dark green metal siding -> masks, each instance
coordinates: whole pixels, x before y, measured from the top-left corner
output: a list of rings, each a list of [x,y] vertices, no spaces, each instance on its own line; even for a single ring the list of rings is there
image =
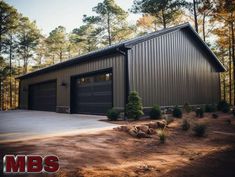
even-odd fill
[[[143,100],[144,107],[150,107],[154,104],[159,104],[162,106],[182,105],[186,102],[192,104],[198,104],[213,103],[219,101],[219,74],[215,69],[211,62],[211,60],[208,56],[200,47],[197,42],[190,38],[186,30],[178,30],[135,45],[132,48],[129,52],[129,70],[130,90],[134,90],[138,91]]]

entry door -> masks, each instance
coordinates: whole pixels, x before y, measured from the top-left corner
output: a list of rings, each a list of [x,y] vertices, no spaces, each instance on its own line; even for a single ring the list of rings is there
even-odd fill
[[[108,111],[107,110],[112,108],[112,73],[108,72],[104,73],[82,77],[77,78],[75,81],[75,100],[75,112],[77,113],[98,114],[104,114]]]
[[[34,110],[47,111],[51,111],[55,112],[56,110],[56,81],[50,81],[48,82],[31,85],[29,87],[29,109]]]

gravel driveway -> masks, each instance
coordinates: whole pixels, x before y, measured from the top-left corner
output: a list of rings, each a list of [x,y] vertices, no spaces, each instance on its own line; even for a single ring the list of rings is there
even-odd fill
[[[18,110],[10,111],[0,112],[0,142],[4,142],[24,140],[47,137],[68,135],[86,133],[93,133],[97,131],[115,128],[117,126],[103,121],[98,121],[107,117],[103,116],[89,115],[77,114],[65,114],[59,113],[38,111]]]

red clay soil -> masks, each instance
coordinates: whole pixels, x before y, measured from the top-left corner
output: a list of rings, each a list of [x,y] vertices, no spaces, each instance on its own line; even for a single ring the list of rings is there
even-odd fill
[[[2,157],[6,154],[38,154],[43,156],[51,154],[57,155],[60,160],[60,168],[59,172],[52,174],[26,175],[30,176],[79,177],[104,177],[127,176],[137,177],[141,176],[152,177],[158,176],[171,177],[235,177],[235,118],[229,114],[220,114],[218,119],[213,119],[210,114],[206,114],[205,118],[197,119],[193,113],[183,115],[194,121],[200,121],[207,122],[208,127],[206,136],[199,138],[194,136],[192,130],[184,131],[180,128],[181,119],[177,119],[167,127],[167,138],[165,144],[161,144],[157,135],[154,135],[150,138],[144,138],[140,139],[132,137],[127,133],[114,130],[106,131],[96,134],[79,135],[71,137],[61,137],[23,142],[0,144],[0,164],[2,164]],[[150,120],[127,123],[132,125],[146,123]],[[231,124],[228,123],[228,119],[232,120]],[[127,124],[125,121],[121,123]]]

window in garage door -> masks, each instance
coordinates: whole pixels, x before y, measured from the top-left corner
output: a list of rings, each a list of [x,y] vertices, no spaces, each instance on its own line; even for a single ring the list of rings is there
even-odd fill
[[[112,73],[110,72],[104,72],[106,73],[101,73],[82,77],[78,77],[75,81],[75,88],[74,93],[75,95],[73,103],[75,104],[74,107],[74,113],[78,113],[97,114],[102,114],[106,113],[108,109],[112,108],[112,102],[113,98],[112,91]]]
[[[29,109],[33,110],[48,111],[56,111],[56,81],[54,80],[52,81],[50,81],[42,83],[34,84],[29,86]]]

